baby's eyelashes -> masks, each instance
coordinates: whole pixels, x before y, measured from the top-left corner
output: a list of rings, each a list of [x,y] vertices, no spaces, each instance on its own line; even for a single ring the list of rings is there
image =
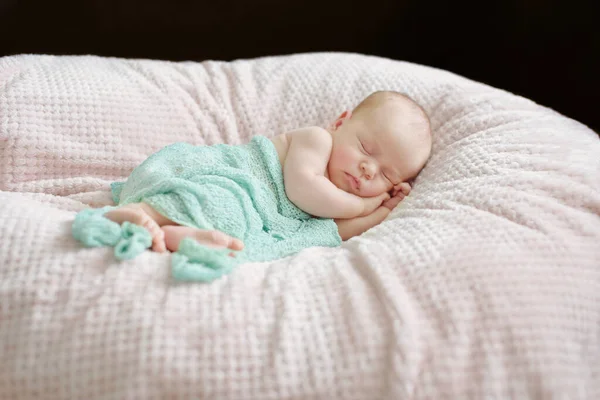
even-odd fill
[[[362,141],[359,141],[359,146],[361,150],[365,155],[369,155],[369,153],[363,144]]]

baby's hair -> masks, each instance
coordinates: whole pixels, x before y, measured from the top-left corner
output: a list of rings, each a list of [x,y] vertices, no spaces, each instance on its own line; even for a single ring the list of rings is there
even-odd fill
[[[426,121],[430,125],[429,116],[423,107],[407,94],[399,92],[387,90],[382,90],[380,91],[376,91],[372,93],[360,102],[353,110],[353,114],[381,104],[387,100],[398,101],[407,104],[407,103],[418,111]]]
[[[372,93],[360,102],[354,109],[352,113],[356,115],[382,104],[386,101],[394,101],[404,105],[409,105],[422,119],[426,126],[425,133],[423,140],[428,141],[430,146],[432,141],[431,134],[431,123],[428,115],[424,108],[407,94],[389,90],[382,90],[380,91],[376,91]]]

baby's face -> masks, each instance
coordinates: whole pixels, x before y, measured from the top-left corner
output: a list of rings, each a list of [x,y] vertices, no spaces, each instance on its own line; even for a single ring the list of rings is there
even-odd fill
[[[397,105],[377,107],[369,110],[363,110],[358,114],[352,115],[348,112],[342,114],[330,129],[333,137],[333,147],[328,166],[329,178],[338,188],[361,197],[373,197],[389,191],[397,184],[408,181],[415,177],[422,168],[429,156],[430,146],[428,142],[416,139],[420,135],[414,135],[411,129],[425,129],[412,123],[406,123],[407,119],[417,120],[393,108]]]

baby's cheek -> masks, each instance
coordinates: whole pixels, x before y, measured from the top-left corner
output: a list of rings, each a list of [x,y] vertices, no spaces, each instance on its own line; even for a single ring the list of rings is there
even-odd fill
[[[374,184],[364,188],[362,195],[365,197],[374,197],[379,195],[387,191],[384,185],[374,183]]]
[[[338,158],[340,162],[347,166],[356,164],[358,162],[356,156],[351,150],[347,149],[344,149],[337,154]]]
[[[380,177],[374,182],[374,186],[379,193],[376,194],[380,194],[385,192],[389,192],[392,189],[393,185],[389,184],[389,182],[384,178]]]

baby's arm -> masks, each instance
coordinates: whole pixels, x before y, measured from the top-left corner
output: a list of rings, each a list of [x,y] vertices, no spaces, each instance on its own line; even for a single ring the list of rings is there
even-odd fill
[[[343,241],[345,241],[353,237],[361,234],[384,221],[392,210],[403,200],[405,196],[409,194],[411,188],[408,184],[403,183],[394,187],[393,197],[386,201],[372,213],[368,215],[349,219],[336,219],[335,222],[338,228],[338,232]]]
[[[332,138],[326,130],[316,127],[310,127],[295,131],[289,135],[290,144],[283,168],[286,194],[295,205],[304,211],[314,216],[328,218],[352,218],[365,213],[365,203],[362,198],[346,192],[336,187],[330,180],[325,177],[325,173],[332,148]]]
[[[384,221],[389,214],[391,210],[385,206],[381,206],[369,215],[348,219],[335,219],[338,228],[338,232],[342,240],[345,241],[355,236],[361,235],[361,234]]]

